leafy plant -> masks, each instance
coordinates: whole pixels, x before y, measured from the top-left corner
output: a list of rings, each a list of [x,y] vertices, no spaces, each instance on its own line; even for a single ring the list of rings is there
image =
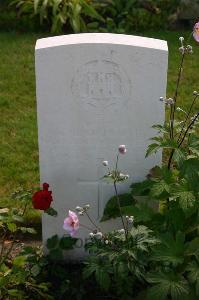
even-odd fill
[[[92,1],[88,0],[13,0],[10,4],[16,6],[19,10],[19,15],[28,14],[33,18],[35,17],[39,17],[40,24],[42,25],[45,23],[51,27],[52,33],[58,33],[62,31],[66,27],[67,31],[80,32],[84,32],[88,30],[87,23],[89,23],[89,20],[98,20],[103,21],[103,19],[98,13],[92,5]]]
[[[180,65],[173,98],[166,98],[160,97],[160,101],[164,103],[169,110],[169,120],[162,124],[153,125],[153,128],[158,131],[158,135],[152,138],[152,143],[147,150],[146,156],[156,153],[161,148],[168,153],[168,161],[162,166],[157,166],[152,169],[143,182],[135,183],[131,184],[131,196],[135,203],[122,206],[120,212],[112,208],[114,199],[110,199],[105,208],[104,213],[105,218],[114,218],[123,215],[133,215],[136,226],[143,226],[143,224],[153,231],[153,235],[159,242],[151,246],[148,257],[144,257],[146,274],[142,278],[146,285],[146,292],[144,297],[147,299],[197,299],[198,295],[198,267],[199,255],[198,251],[199,245],[198,231],[199,211],[199,151],[198,122],[199,112],[194,113],[193,109],[196,104],[199,97],[199,92],[194,91],[192,96],[193,98],[191,106],[187,112],[177,106],[178,97],[180,90],[180,85],[182,78],[183,67],[185,59],[192,54],[192,47],[184,43],[184,37],[179,38],[181,45],[179,49],[181,56]],[[176,120],[178,114],[184,115],[184,119],[181,122]],[[135,276],[135,272],[131,275]],[[129,273],[125,275],[128,277]]]

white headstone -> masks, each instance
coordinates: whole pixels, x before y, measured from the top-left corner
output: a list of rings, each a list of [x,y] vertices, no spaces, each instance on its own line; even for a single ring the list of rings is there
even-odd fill
[[[107,201],[114,193],[113,187],[103,182],[100,178],[106,173],[106,169],[102,164],[103,159],[113,163],[119,144],[125,144],[128,150],[126,154],[120,158],[119,168],[130,176],[129,180],[118,188],[120,192],[127,191],[130,184],[144,179],[151,167],[161,163],[161,153],[145,159],[146,150],[150,137],[154,136],[154,130],[150,127],[156,123],[162,123],[164,119],[164,108],[158,97],[165,95],[167,75],[167,59],[168,53],[166,41],[134,36],[98,33],[69,35],[47,38],[38,40],[36,46],[36,76],[40,169],[41,182],[48,182],[53,192],[53,206],[58,212],[57,219],[44,214],[42,221],[44,241],[56,233],[60,236],[66,233],[62,228],[64,219],[67,215],[69,209],[74,210],[76,206],[81,206],[88,203],[91,205],[90,214],[99,221],[102,216],[104,207]],[[77,236],[83,239],[88,236],[89,231],[81,228]],[[72,253],[79,258],[84,252],[83,247]],[[83,216],[80,222],[88,226],[92,225]],[[111,220],[103,225],[106,229],[111,228]]]

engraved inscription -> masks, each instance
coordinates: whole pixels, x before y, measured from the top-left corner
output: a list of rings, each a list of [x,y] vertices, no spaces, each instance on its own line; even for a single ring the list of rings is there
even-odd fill
[[[127,76],[124,71],[122,71],[118,64],[111,61],[103,60],[96,60],[87,63],[81,67],[76,73],[72,81],[72,92],[75,98],[80,101],[96,107],[101,106],[106,107],[111,105],[116,104],[122,99],[124,100],[129,98],[130,94],[130,82]]]

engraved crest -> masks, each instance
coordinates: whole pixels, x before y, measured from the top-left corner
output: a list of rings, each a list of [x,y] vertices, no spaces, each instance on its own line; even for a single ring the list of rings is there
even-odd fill
[[[130,95],[130,82],[127,76],[123,70],[119,66],[119,65],[111,61],[105,60],[95,60],[87,63],[80,67],[77,71],[72,81],[72,86],[71,86],[74,97],[80,101],[88,104],[95,107],[107,107],[116,104],[122,100],[128,99]]]

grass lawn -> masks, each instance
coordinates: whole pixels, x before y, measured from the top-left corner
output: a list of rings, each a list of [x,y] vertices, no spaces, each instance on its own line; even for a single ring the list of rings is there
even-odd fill
[[[0,129],[0,136],[1,140],[0,149],[0,206],[9,200],[9,196],[14,190],[20,186],[27,188],[39,185],[38,152],[36,114],[35,84],[34,65],[34,46],[37,38],[42,37],[34,34],[3,33],[0,33]],[[179,105],[187,107],[191,103],[193,90],[199,90],[199,46],[191,39],[190,44],[194,45],[194,54],[185,63],[183,79],[184,85],[180,91]],[[169,50],[168,94],[171,98],[173,94],[180,56],[178,52],[179,43],[178,38],[182,35],[188,38],[189,32],[182,33],[174,32],[161,32],[159,33],[149,32],[141,35],[168,40]]]

